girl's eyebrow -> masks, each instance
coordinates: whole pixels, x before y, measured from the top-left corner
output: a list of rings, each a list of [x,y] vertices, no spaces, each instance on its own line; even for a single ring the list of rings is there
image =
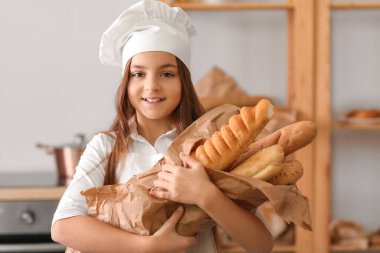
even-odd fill
[[[164,64],[159,66],[158,68],[162,69],[163,68],[172,67],[177,68],[177,65],[168,63],[169,64]],[[133,64],[135,65],[131,65],[131,68],[144,69],[148,68],[142,65],[137,65]]]

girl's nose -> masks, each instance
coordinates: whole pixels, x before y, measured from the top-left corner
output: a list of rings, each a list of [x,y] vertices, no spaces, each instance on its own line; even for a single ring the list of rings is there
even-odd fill
[[[159,81],[157,78],[150,76],[145,79],[144,88],[146,90],[160,90],[160,86]]]

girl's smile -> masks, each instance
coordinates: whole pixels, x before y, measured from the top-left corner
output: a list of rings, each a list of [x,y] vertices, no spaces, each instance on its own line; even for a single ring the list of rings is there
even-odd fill
[[[144,101],[149,103],[150,104],[159,104],[157,103],[162,102],[166,100],[166,98],[162,97],[142,97],[144,98],[140,98]]]

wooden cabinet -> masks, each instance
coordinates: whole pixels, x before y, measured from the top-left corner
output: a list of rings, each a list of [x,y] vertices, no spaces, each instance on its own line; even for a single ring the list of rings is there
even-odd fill
[[[365,3],[363,2],[350,3],[346,2],[331,2],[327,0],[315,0],[316,16],[316,76],[315,74],[316,109],[315,118],[318,128],[318,135],[315,142],[316,146],[315,155],[315,167],[314,180],[315,188],[313,198],[313,202],[317,204],[318,211],[313,214],[314,229],[313,248],[315,253],[323,253],[344,251],[345,252],[357,252],[357,249],[350,247],[339,247],[330,244],[328,233],[328,227],[331,218],[332,202],[332,181],[331,174],[334,169],[332,159],[333,132],[338,131],[357,131],[357,134],[362,134],[362,131],[380,131],[380,124],[368,125],[362,125],[336,122],[336,118],[332,115],[334,114],[332,89],[334,84],[331,83],[332,70],[331,63],[331,53],[332,49],[331,44],[332,31],[331,20],[332,12],[356,9],[360,9],[364,11],[377,8],[380,12],[380,2]],[[377,249],[371,248],[367,250],[372,252]],[[363,88],[358,86],[358,92]],[[352,208],[356,208],[353,204]]]

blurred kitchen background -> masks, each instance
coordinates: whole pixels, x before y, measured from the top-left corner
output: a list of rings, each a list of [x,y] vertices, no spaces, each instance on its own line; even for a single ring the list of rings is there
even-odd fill
[[[76,134],[83,133],[88,141],[97,132],[108,129],[115,114],[114,97],[121,78],[121,69],[101,64],[98,59],[98,51],[101,35],[119,14],[136,1],[125,0],[0,0],[0,179],[9,174],[20,173],[19,175],[44,173],[56,175],[57,171],[55,157],[36,147],[37,143],[59,146],[73,141]],[[191,68],[194,85],[214,67],[218,67],[235,80],[241,89],[251,96],[266,96],[271,98],[277,107],[287,107],[287,75],[288,67],[287,10],[271,8],[258,10],[188,11],[197,31],[197,35],[193,40]],[[338,9],[331,12],[331,103],[333,120],[344,119],[345,114],[351,110],[367,108],[380,108],[380,1],[372,1],[377,8]],[[370,234],[380,229],[380,183],[380,127],[375,125],[369,131],[360,129],[341,129],[332,131],[331,186],[331,220],[344,219],[360,225]],[[296,247],[284,248],[285,252],[309,252]],[[281,1],[258,0],[257,3],[285,3]],[[348,252],[367,252],[352,248],[342,248]],[[368,3],[369,1],[356,0],[355,3]],[[313,8],[317,8],[319,0],[315,0]],[[318,203],[315,203],[315,212],[318,212]],[[320,250],[313,253],[325,253]]]

